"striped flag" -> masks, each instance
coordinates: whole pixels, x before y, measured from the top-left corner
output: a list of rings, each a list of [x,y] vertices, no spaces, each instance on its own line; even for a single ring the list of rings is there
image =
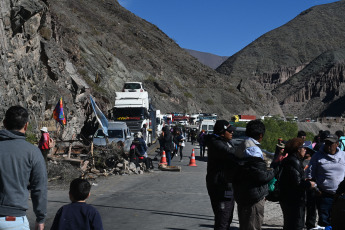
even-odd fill
[[[103,130],[103,132],[107,137],[108,135],[108,121],[104,114],[103,114],[94,101],[91,95],[90,94],[90,99],[92,107],[97,119]]]
[[[64,114],[63,105],[62,97],[61,97],[55,108],[53,112],[53,118],[63,126],[66,125],[66,119]]]

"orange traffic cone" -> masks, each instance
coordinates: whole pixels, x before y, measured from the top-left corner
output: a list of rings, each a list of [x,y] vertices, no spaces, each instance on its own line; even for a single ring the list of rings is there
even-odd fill
[[[188,166],[198,166],[196,165],[195,156],[194,149],[193,149],[190,160],[190,162]]]
[[[163,151],[162,156],[160,163],[160,164],[167,165],[166,156],[165,151]]]

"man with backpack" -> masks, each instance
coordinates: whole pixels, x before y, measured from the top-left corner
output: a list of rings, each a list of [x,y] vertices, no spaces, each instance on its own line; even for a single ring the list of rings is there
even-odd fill
[[[238,164],[235,171],[233,183],[235,200],[238,205],[238,213],[240,228],[242,230],[252,230],[261,229],[264,217],[264,212],[265,198],[268,194],[268,184],[274,177],[274,171],[267,169],[267,165],[263,158],[263,154],[260,147],[260,143],[262,140],[265,133],[265,126],[261,120],[251,120],[246,127],[246,134],[247,138],[238,146],[235,152],[235,156],[239,159]]]

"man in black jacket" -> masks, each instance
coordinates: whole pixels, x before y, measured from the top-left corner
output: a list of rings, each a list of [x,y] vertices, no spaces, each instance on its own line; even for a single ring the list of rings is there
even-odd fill
[[[263,223],[265,198],[268,194],[268,182],[274,178],[274,170],[268,170],[266,163],[263,158],[263,154],[260,148],[260,142],[262,141],[265,131],[265,127],[261,120],[253,120],[248,123],[246,127],[246,134],[247,138],[236,148],[235,156],[239,158],[238,165],[235,172],[233,184],[235,200],[238,205],[238,212],[240,228],[242,230],[253,230],[260,229]]]
[[[163,151],[165,151],[168,165],[169,167],[171,164],[171,152],[173,149],[172,135],[170,131],[168,126],[164,126],[162,130],[162,138],[161,142],[163,147]]]
[[[205,136],[205,142],[208,147],[208,158],[206,182],[208,191],[210,198],[212,207],[215,217],[214,230],[225,230],[229,229],[233,217],[234,201],[232,188],[233,170],[235,168],[234,153],[234,147],[231,141],[233,132],[236,128],[224,120],[219,120],[215,122],[214,130],[214,134]]]

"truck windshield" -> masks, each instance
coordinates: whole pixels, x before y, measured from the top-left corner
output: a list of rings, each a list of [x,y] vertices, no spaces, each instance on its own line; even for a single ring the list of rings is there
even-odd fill
[[[111,138],[123,138],[123,134],[122,130],[108,130],[108,137]],[[97,138],[104,138],[105,136],[103,132],[103,130],[99,129],[101,130],[98,130],[96,135],[94,136]]]
[[[114,108],[113,111],[114,116],[114,120],[143,120],[145,117],[145,108]]]
[[[124,85],[124,89],[141,89],[141,85],[138,83],[127,83]]]

